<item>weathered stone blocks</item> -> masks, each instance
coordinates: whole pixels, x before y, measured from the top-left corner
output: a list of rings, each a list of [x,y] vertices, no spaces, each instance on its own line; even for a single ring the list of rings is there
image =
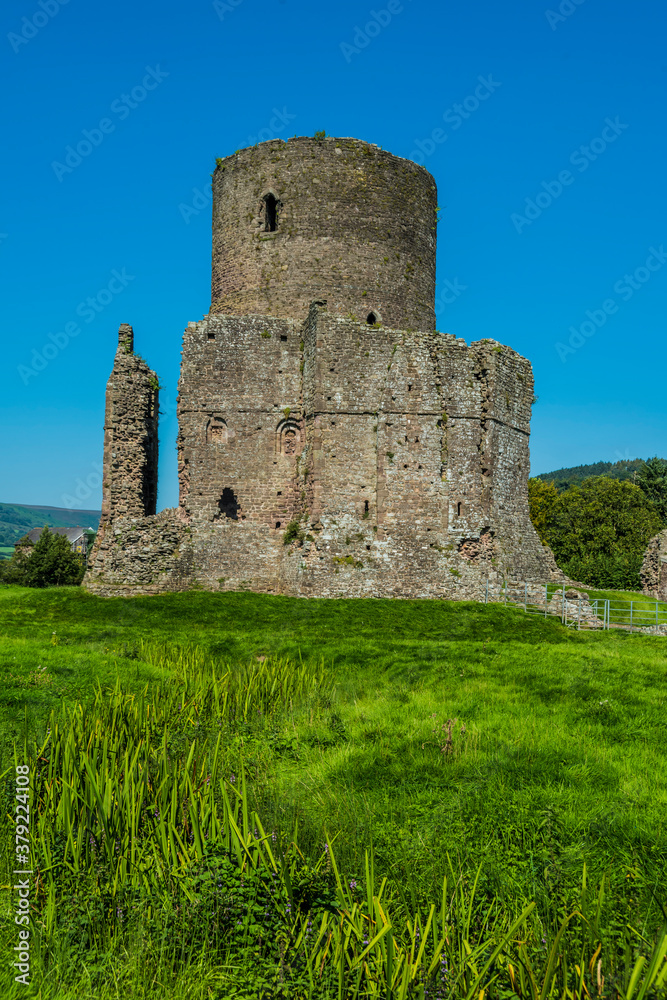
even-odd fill
[[[155,515],[150,500],[157,443],[155,374],[121,345],[108,387],[105,438],[105,503],[102,530],[85,585],[101,593],[149,593],[191,586],[316,596],[369,596],[482,598],[487,578],[553,579],[559,576],[552,554],[538,540],[528,513],[529,427],[534,382],[530,362],[490,338],[471,344],[433,330],[436,186],[425,170],[357,140],[304,140],[263,144],[222,161],[214,179],[213,310],[202,322],[189,324],[184,334],[178,409],[179,509]]]
[[[247,148],[219,161],[213,176],[213,228],[212,313],[269,315],[302,321],[313,299],[327,298],[330,312],[341,315],[353,314],[365,322],[371,314],[388,326],[434,330],[435,264],[437,212],[437,193],[434,178],[422,167],[354,138],[298,138],[286,142],[275,140]]]
[[[649,543],[643,561],[641,569],[641,579],[644,593],[658,600],[667,600],[667,530],[664,530],[653,538]]]

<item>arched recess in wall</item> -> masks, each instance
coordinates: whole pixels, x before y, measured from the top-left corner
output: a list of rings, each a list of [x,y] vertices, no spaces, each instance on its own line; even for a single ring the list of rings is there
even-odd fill
[[[296,420],[287,418],[278,424],[276,432],[276,453],[289,457],[301,454],[303,441],[302,429],[300,423]]]
[[[226,444],[229,436],[227,424],[224,418],[216,415],[211,415],[208,420],[206,427],[206,443]]]

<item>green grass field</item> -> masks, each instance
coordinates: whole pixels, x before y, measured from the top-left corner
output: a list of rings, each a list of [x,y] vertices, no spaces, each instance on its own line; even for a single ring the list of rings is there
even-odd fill
[[[31,820],[39,877],[33,913],[39,948],[32,987],[42,998],[161,997],[443,997],[580,996],[663,996],[667,961],[648,962],[633,985],[630,973],[660,940],[667,900],[667,639],[619,632],[579,633],[508,607],[433,601],[296,599],[241,593],[188,593],[149,598],[101,600],[72,587],[42,591],[0,587],[0,765],[8,815],[14,792],[14,761],[42,759]],[[220,911],[208,892],[215,869],[199,843],[199,828],[211,830],[228,807],[247,848],[231,836],[214,863],[228,865],[235,849],[246,859],[244,876],[235,870],[216,884],[227,901]],[[116,823],[116,851],[100,848],[100,825]],[[262,879],[273,849],[276,892],[269,901]],[[23,995],[5,966],[0,974],[3,998]],[[4,865],[10,865],[13,828],[3,819]],[[3,913],[14,912],[7,867]],[[9,955],[15,927],[8,919],[2,938]],[[533,902],[534,908],[507,938],[512,923]],[[303,959],[320,926],[330,928]],[[404,976],[388,989],[402,955]],[[106,771],[106,752],[125,762]],[[247,787],[234,813],[242,773]],[[391,911],[392,939],[383,921]],[[221,709],[223,684],[232,685]]]

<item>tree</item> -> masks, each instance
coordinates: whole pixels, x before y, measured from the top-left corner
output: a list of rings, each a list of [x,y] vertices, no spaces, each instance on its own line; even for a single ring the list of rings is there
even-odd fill
[[[530,516],[533,524],[543,544],[548,544],[547,534],[555,506],[558,502],[559,496],[559,491],[553,482],[546,482],[538,478],[529,479],[528,485]]]
[[[25,537],[18,542],[13,556],[0,567],[0,578],[3,582],[33,587],[76,585],[81,583],[85,568],[81,556],[72,552],[70,544],[65,535],[52,534],[46,526],[35,544]]]
[[[637,471],[636,483],[654,504],[664,522],[667,522],[667,460],[655,457],[647,460]]]
[[[662,529],[662,520],[656,506],[641,488],[629,481],[600,476],[587,479],[561,493],[551,484],[535,480],[529,481],[529,491],[531,518],[542,541],[550,546],[559,567],[571,577],[593,586],[621,589],[640,589],[639,571],[643,554],[650,539]]]

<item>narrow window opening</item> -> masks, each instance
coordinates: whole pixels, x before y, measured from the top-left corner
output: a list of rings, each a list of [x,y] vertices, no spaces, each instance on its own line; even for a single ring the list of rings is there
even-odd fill
[[[369,325],[373,325],[377,322],[377,318],[375,313],[374,312],[370,312],[367,317],[367,324]]]
[[[211,331],[209,331],[207,336],[209,341],[214,340],[215,340],[215,333]]]
[[[280,339],[282,342],[286,342],[288,338],[287,339],[287,335],[282,335],[281,334]]]
[[[281,527],[281,523],[282,522],[278,521],[276,523],[276,529],[279,529]]]
[[[239,505],[237,497],[231,488],[225,486],[218,504],[221,515],[233,520],[238,520]]]
[[[278,202],[273,194],[267,194],[264,199],[265,203],[265,232],[275,232],[277,229]]]
[[[461,516],[461,502],[458,502],[457,505],[457,516]]]
[[[366,514],[369,513],[369,502],[370,501],[366,500],[364,506],[364,511]]]

